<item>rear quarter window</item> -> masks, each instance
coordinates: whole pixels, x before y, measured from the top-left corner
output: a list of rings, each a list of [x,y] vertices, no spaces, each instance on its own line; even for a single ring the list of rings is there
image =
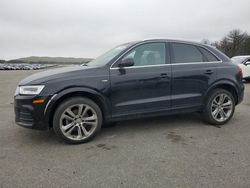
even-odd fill
[[[201,47],[199,47],[199,49],[203,54],[207,60],[208,62],[212,62],[219,61],[219,59],[217,57],[207,50]]]

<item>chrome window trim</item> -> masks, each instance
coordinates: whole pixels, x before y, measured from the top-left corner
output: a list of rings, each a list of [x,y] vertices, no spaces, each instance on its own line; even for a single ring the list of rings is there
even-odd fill
[[[205,62],[194,62],[180,63],[174,63],[170,65],[179,65],[192,64],[210,64],[221,63],[224,61],[210,61],[212,62],[207,61]]]
[[[151,43],[166,43],[164,44],[171,43],[178,43],[185,44],[189,45],[198,46],[205,49],[206,50],[213,54],[219,61],[205,62],[194,62],[176,63],[172,63],[172,62],[168,64],[149,65],[140,66],[124,67],[125,68],[135,68],[150,67],[172,65],[190,64],[196,64],[213,63],[222,63],[223,61],[213,52],[205,46],[204,46],[200,44],[193,44],[192,42],[176,41],[169,41],[165,40],[167,41],[144,41],[134,45],[130,47],[124,52],[111,64],[110,69],[121,69],[118,67],[113,67],[114,64],[118,62],[121,58],[123,56],[127,53],[134,48],[141,45]]]
[[[215,61],[211,62],[196,62],[182,63],[166,64],[150,65],[139,66],[123,67],[123,69],[139,68],[154,67],[164,66],[168,66],[173,65],[173,66],[178,65],[183,65],[198,64],[213,64],[222,63],[222,61]],[[117,69],[122,69],[118,67],[113,67],[111,68],[110,69],[110,70]]]

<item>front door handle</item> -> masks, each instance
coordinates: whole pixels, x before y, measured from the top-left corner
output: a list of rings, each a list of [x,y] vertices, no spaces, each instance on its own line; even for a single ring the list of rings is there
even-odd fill
[[[206,70],[205,73],[206,74],[210,75],[214,73],[213,70]]]

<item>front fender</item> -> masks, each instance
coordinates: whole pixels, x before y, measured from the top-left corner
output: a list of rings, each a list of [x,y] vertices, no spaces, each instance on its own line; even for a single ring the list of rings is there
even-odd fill
[[[99,106],[101,102],[101,106],[103,113],[104,117],[107,118],[111,117],[111,105],[110,101],[105,95],[105,94],[91,88],[83,87],[71,87],[73,88],[68,88],[61,91],[53,95],[48,102],[44,111],[44,114],[45,118],[48,122],[51,120],[51,116],[53,115],[56,108],[64,99],[69,98],[72,96],[80,95],[81,96],[88,95],[85,97],[87,97],[93,100],[94,97],[94,102],[97,102],[98,100]]]

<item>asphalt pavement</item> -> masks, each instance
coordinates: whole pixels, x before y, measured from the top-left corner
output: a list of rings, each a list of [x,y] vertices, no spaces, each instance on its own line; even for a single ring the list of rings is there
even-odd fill
[[[68,145],[58,140],[52,131],[40,131],[25,129],[14,124],[13,94],[18,81],[37,71],[0,71],[0,187],[85,187],[105,187],[109,188],[126,187],[141,187],[145,188],[172,187],[198,188],[202,187],[231,188],[250,187],[250,83],[245,84],[245,99],[236,109],[235,114],[231,121],[221,128],[214,127],[203,122],[198,114],[188,114],[120,122],[115,127],[102,129],[100,133],[95,139],[88,143],[80,145]]]

